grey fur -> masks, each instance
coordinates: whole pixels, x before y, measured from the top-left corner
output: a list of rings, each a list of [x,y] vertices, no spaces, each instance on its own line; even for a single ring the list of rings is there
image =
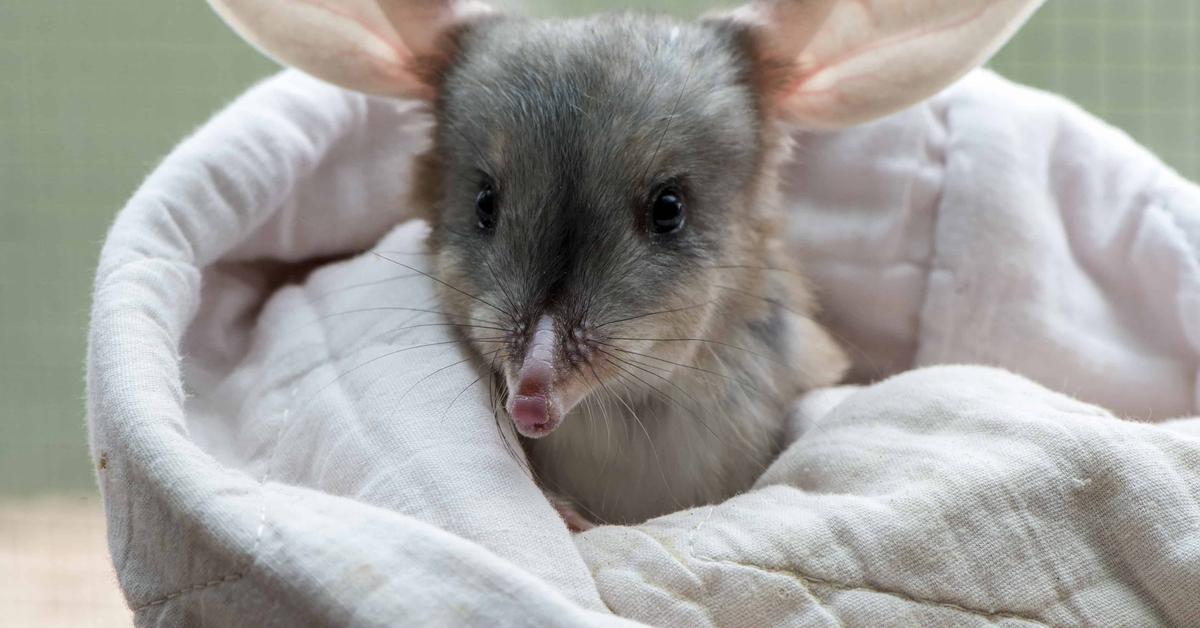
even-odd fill
[[[803,283],[764,268],[779,265],[770,228],[775,195],[773,168],[784,152],[783,140],[762,108],[746,32],[726,22],[684,23],[665,18],[624,14],[552,22],[490,17],[459,32],[456,55],[443,71],[430,176],[436,178],[429,196],[439,276],[478,299],[444,289],[445,307],[455,321],[484,319],[505,330],[503,342],[470,340],[500,332],[465,332],[484,369],[520,361],[528,327],[543,313],[552,313],[564,336],[579,328],[587,329],[591,360],[563,358],[578,377],[604,382],[550,436],[526,445],[545,488],[578,503],[586,516],[610,522],[630,522],[686,506],[719,500],[748,487],[779,449],[786,406],[799,389],[838,380],[845,363],[832,341],[809,318]],[[654,236],[647,227],[647,205],[667,182],[684,190],[687,205],[686,228],[675,236]],[[480,231],[474,205],[483,180],[494,180],[500,202],[495,232]],[[691,310],[655,315],[647,313],[689,306]],[[597,377],[598,363],[610,375]]]

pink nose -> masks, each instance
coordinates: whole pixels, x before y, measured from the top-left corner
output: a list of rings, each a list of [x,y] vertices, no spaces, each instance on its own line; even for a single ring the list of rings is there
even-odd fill
[[[507,409],[519,432],[526,437],[536,438],[547,435],[557,427],[561,420],[561,413],[554,389],[556,371],[554,365],[557,342],[552,319],[544,315],[538,322],[528,345],[523,363],[515,378],[509,381],[510,396]]]
[[[550,421],[549,410],[550,404],[545,396],[514,396],[507,405],[509,413],[517,425],[520,432],[527,436],[543,431]]]

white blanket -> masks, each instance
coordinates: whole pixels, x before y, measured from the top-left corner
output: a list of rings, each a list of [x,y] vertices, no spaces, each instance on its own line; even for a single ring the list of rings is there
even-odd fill
[[[791,239],[820,292],[830,325],[851,350],[858,379],[871,380],[928,364],[970,362],[1002,366],[1039,382],[985,367],[934,367],[908,372],[867,387],[817,391],[798,403],[791,445],[747,495],[629,527],[604,526],[572,537],[503,442],[480,384],[431,313],[431,284],[365,249],[421,267],[423,225],[403,221],[411,156],[424,148],[425,119],[410,107],[347,93],[288,72],[255,88],[175,150],[128,203],[108,237],[97,274],[88,363],[90,441],[108,514],[110,544],[120,580],[140,625],[616,624],[626,621],[691,625],[1142,625],[1200,623],[1200,419],[1165,420],[1200,414],[1200,192],[1125,137],[1064,102],[979,71],[926,104],[857,130],[801,137],[799,155],[786,174],[795,215]],[[324,260],[310,276],[284,284],[305,260]]]

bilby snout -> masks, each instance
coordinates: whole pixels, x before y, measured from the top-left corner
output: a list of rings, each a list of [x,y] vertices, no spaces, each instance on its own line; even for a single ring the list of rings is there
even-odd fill
[[[565,356],[563,335],[550,314],[543,314],[538,320],[526,345],[519,365],[510,365],[505,370],[509,394],[506,408],[520,434],[529,438],[541,438],[553,432],[561,423],[565,415],[578,404],[591,388],[574,363],[569,363]],[[577,340],[573,338],[571,344],[577,348]],[[572,355],[578,355],[579,351],[575,348]]]

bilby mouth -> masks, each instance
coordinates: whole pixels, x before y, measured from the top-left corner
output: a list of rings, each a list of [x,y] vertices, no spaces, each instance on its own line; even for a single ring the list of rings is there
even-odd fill
[[[578,377],[571,377],[569,382],[555,382],[546,387],[529,386],[523,379],[507,375],[509,394],[506,409],[518,431],[523,436],[535,439],[545,437],[554,431],[562,423],[563,419],[590,391],[590,387]]]
[[[505,368],[505,376],[509,394],[506,409],[520,434],[528,438],[542,438],[553,432],[561,423],[564,417],[584,398],[591,388],[572,366],[565,364],[561,356],[561,339],[552,319],[544,314],[535,326],[519,368],[512,366]]]
[[[554,399],[548,396],[536,396],[516,395],[509,401],[508,410],[520,434],[529,438],[540,438],[550,434],[561,424],[562,418],[565,413]]]
[[[509,395],[507,409],[519,432],[526,437],[537,438],[551,433],[561,422],[563,416],[570,408],[563,408],[555,387],[555,373],[552,365],[541,362],[531,364],[527,360],[515,377],[511,374],[507,376]]]

